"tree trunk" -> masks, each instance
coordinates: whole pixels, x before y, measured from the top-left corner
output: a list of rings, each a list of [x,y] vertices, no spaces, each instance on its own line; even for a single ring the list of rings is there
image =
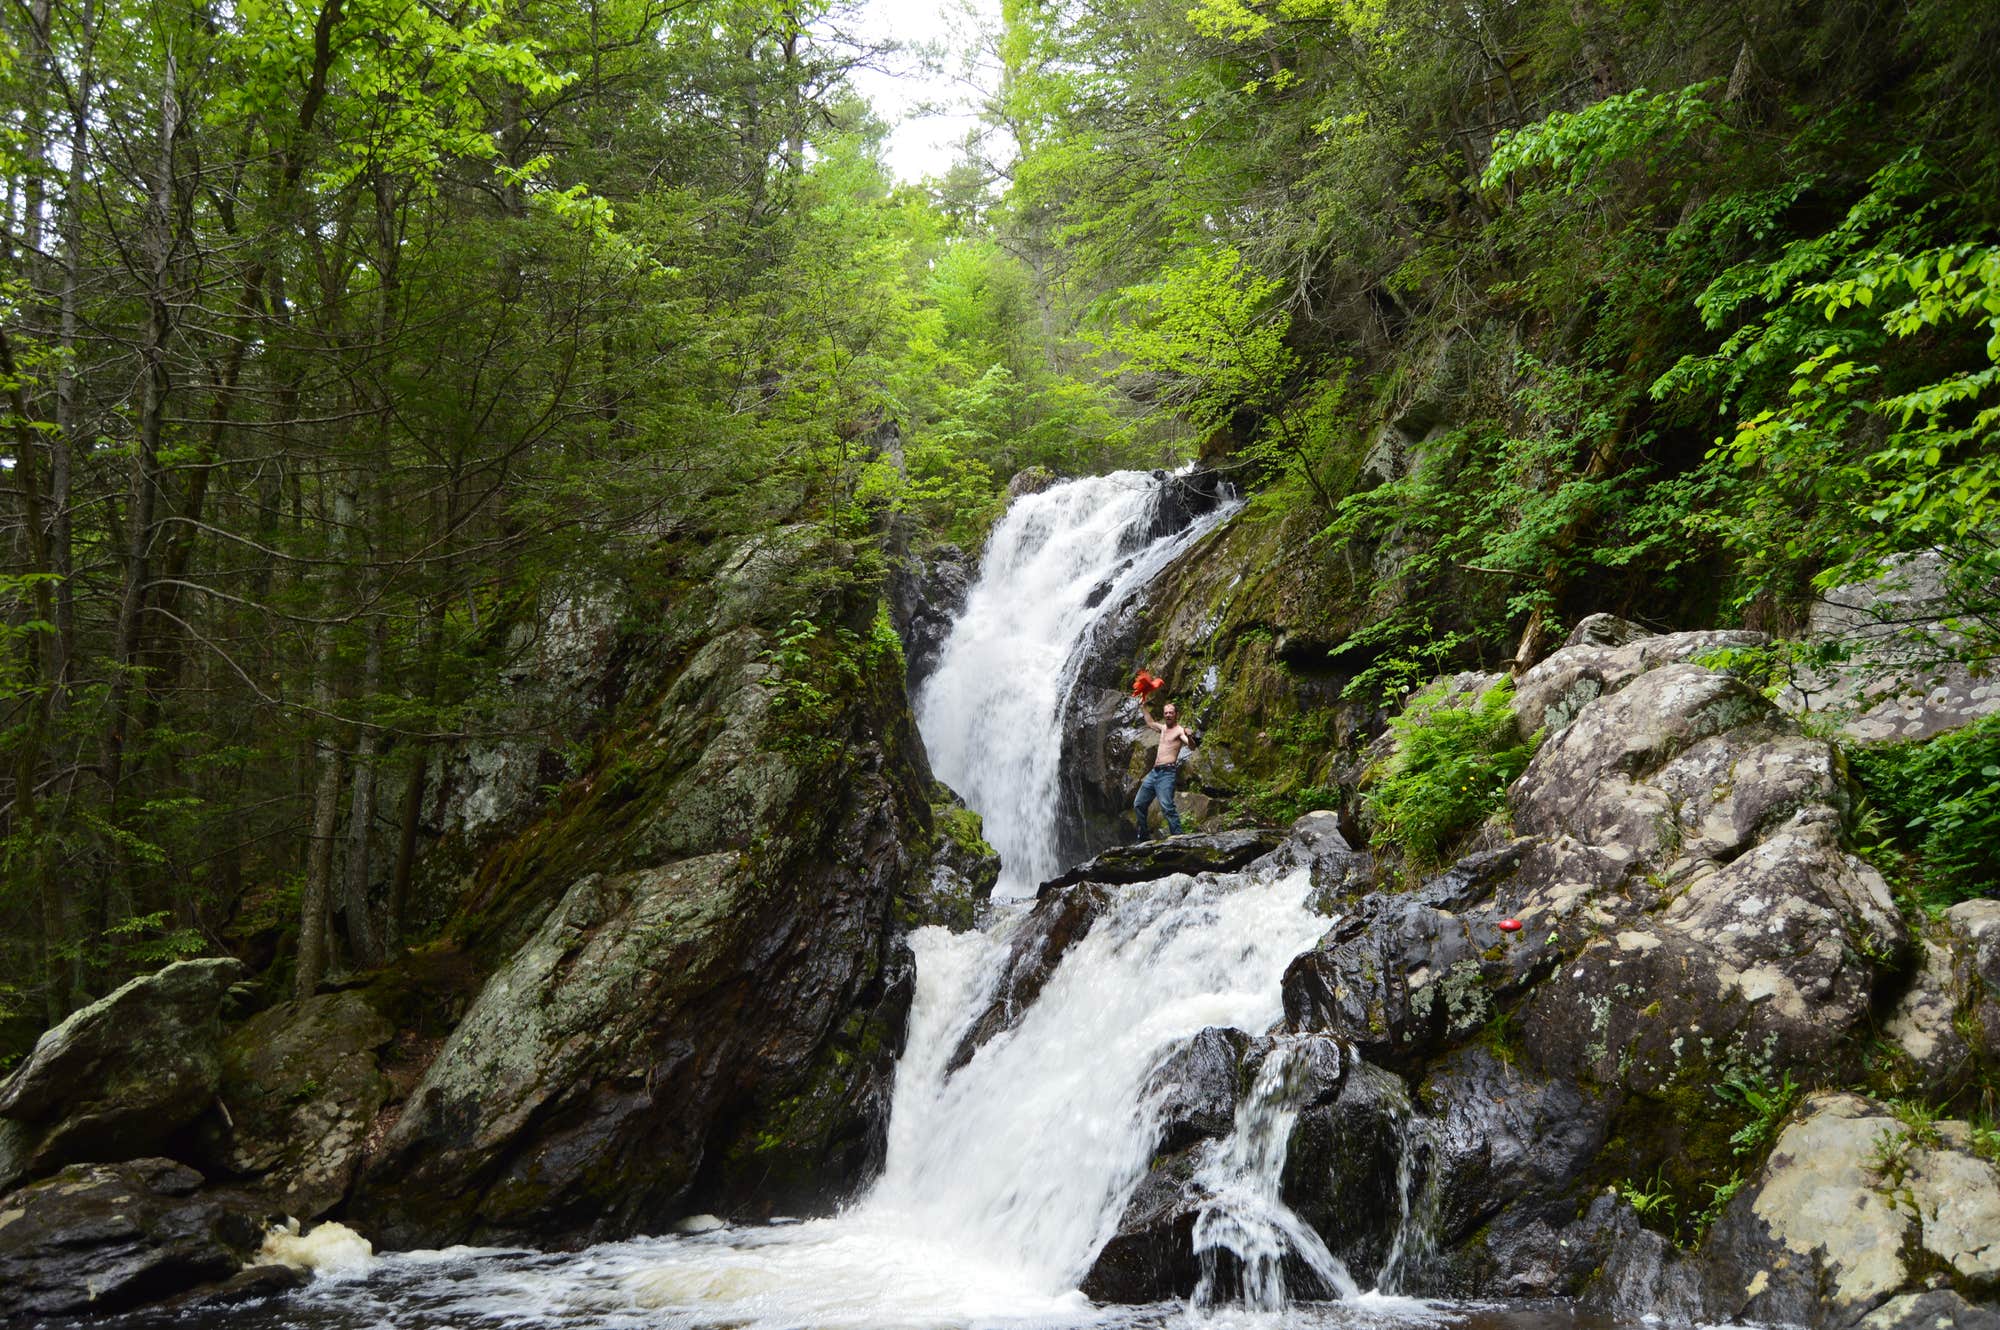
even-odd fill
[[[350,952],[357,967],[371,968],[381,963],[383,947],[372,916],[368,893],[371,873],[370,841],[376,801],[376,754],[379,733],[371,726],[363,725],[356,740],[351,791],[343,909]],[[379,689],[385,625],[378,615],[372,623],[365,658],[362,689],[364,697]]]

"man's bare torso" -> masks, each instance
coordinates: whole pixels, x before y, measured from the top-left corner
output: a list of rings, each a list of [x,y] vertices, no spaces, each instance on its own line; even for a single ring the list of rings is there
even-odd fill
[[[1177,762],[1183,750],[1189,743],[1189,734],[1185,727],[1176,724],[1162,728],[1156,757],[1154,765],[1170,765]]]

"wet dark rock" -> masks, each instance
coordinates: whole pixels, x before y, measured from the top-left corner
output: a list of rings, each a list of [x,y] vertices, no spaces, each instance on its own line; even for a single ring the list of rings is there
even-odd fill
[[[262,1216],[255,1204],[242,1196],[203,1190],[202,1175],[171,1160],[155,1158],[112,1164],[73,1166],[0,1199],[0,1318],[105,1314],[149,1303],[235,1276],[263,1239]]]
[[[370,1129],[391,1091],[377,1056],[396,1034],[393,1025],[358,992],[340,992],[272,1007],[231,1031],[223,1045],[220,1096],[227,1118],[216,1127],[212,1159],[234,1175],[261,1178],[260,1188],[284,1214],[315,1219],[343,1200],[358,1168]]]
[[[229,957],[182,961],[126,984],[104,998],[77,1011],[41,1037],[31,1055],[0,1086],[0,1193],[23,1179],[40,1176],[72,1161],[123,1161],[152,1153],[195,1121],[212,1103],[220,1076],[221,1008],[228,990],[248,974],[245,965]]]
[[[1097,1300],[1139,1303],[1186,1296],[1193,1292],[1202,1272],[1192,1246],[1195,1222],[1212,1195],[1196,1180],[1204,1159],[1235,1131],[1238,1108],[1273,1056],[1287,1058],[1277,1089],[1282,1101],[1307,1117],[1340,1102],[1352,1063],[1335,1040],[1312,1036],[1252,1037],[1238,1030],[1203,1030],[1160,1066],[1149,1087],[1164,1094],[1156,1159],[1123,1211],[1116,1230],[1081,1287]],[[1289,1141],[1301,1139],[1296,1125]]]
[[[1211,469],[1196,469],[1182,476],[1158,470],[1153,473],[1160,486],[1160,493],[1145,538],[1150,541],[1182,531],[1200,517],[1215,510],[1224,500],[1228,486],[1221,473]]]
[[[935,668],[956,616],[962,611],[976,572],[976,560],[952,544],[935,546],[922,555],[909,555],[891,574],[888,585],[891,614],[904,645],[908,687],[913,696]]]
[[[1316,911],[1330,916],[1348,911],[1375,886],[1373,857],[1353,849],[1341,828],[1339,814],[1330,810],[1310,812],[1296,820],[1281,843],[1273,850],[1268,861],[1269,870],[1283,874],[1303,868],[1311,871],[1314,893],[1310,902]]]
[[[1573,1294],[1602,1257],[1602,1246],[1587,1239],[1588,1227],[1572,1232],[1581,1195],[1609,1131],[1608,1105],[1571,1080],[1538,1078],[1518,1061],[1504,1061],[1489,1048],[1474,1045],[1454,1052],[1430,1070],[1419,1093],[1428,1121],[1424,1137],[1428,1160],[1421,1204],[1429,1232],[1445,1255],[1426,1276],[1433,1289],[1464,1294],[1480,1290],[1515,1297]]]
[[[981,1016],[971,1025],[947,1063],[947,1072],[954,1072],[970,1061],[978,1049],[997,1035],[1018,1025],[1069,949],[1082,939],[1112,900],[1112,893],[1101,885],[1085,884],[1053,893],[1037,903],[1017,933],[1000,980]]]
[[[1244,1090],[1245,1056],[1253,1040],[1241,1030],[1210,1027],[1198,1033],[1167,1059],[1151,1077],[1146,1092],[1147,1097],[1158,1096],[1160,1136],[1154,1150],[1162,1154],[1178,1153],[1200,1140],[1227,1135],[1232,1130],[1236,1106]]]
[[[1364,1062],[1352,1061],[1337,1095],[1329,1102],[1303,1109],[1294,1125],[1281,1182],[1281,1194],[1286,1203],[1340,1255],[1362,1286],[1369,1287],[1377,1281],[1400,1223],[1398,1169],[1404,1150],[1404,1127],[1413,1113],[1401,1078]]]
[[[1590,1283],[1582,1300],[1585,1307],[1597,1313],[1632,1320],[1654,1315],[1673,1323],[1697,1324],[1702,1318],[1704,1298],[1699,1271],[1666,1236],[1643,1227],[1631,1207],[1606,1194],[1593,1203],[1593,1208],[1608,1213],[1603,1232],[1607,1254],[1597,1278]]]
[[[1082,882],[1119,884],[1149,881],[1179,873],[1223,872],[1242,867],[1272,851],[1283,840],[1283,833],[1272,829],[1249,829],[1208,834],[1186,834],[1110,849],[1040,885],[1038,898]]]
[[[211,1309],[225,1309],[264,1301],[306,1286],[314,1278],[309,1271],[285,1264],[257,1264],[247,1266],[234,1275],[218,1284],[198,1288],[169,1301],[167,1306],[177,1313],[197,1313]]]
[[[1193,1229],[1205,1194],[1192,1180],[1210,1143],[1204,1142],[1157,1163],[1140,1182],[1122,1214],[1116,1232],[1102,1248],[1080,1287],[1094,1301],[1130,1304],[1148,1303],[1191,1294],[1200,1278],[1200,1267],[1194,1252]]]
[[[1487,904],[1499,883],[1512,881],[1532,847],[1519,842],[1503,850],[1471,858],[1409,892],[1379,892],[1364,897],[1286,971],[1283,990],[1288,1029],[1327,1032],[1356,1045],[1366,1060],[1389,1067],[1409,1066],[1441,1046],[1476,1033],[1504,1001],[1518,993],[1556,962],[1544,944],[1499,930],[1502,911]]]

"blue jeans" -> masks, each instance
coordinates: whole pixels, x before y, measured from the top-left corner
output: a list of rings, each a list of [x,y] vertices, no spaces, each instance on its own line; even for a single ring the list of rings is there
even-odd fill
[[[1154,767],[1141,783],[1133,804],[1137,820],[1139,837],[1144,840],[1150,836],[1149,805],[1157,798],[1171,834],[1178,835],[1182,831],[1174,797],[1177,768],[1171,765],[1162,765]]]

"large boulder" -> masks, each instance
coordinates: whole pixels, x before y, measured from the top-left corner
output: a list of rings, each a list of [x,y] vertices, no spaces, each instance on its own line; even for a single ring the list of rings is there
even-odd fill
[[[0,1199],[0,1319],[23,1322],[35,1317],[110,1314],[231,1278],[258,1248],[265,1229],[257,1206],[239,1195],[202,1191],[202,1175],[169,1159],[152,1158],[114,1164],[76,1165]]]
[[[1640,676],[1664,664],[1687,663],[1733,651],[1746,651],[1769,645],[1766,634],[1736,630],[1718,630],[1655,634],[1606,613],[1581,620],[1562,648],[1527,671],[1516,684],[1514,705],[1524,733],[1561,730],[1593,700],[1616,692]]]
[[[436,1053],[358,1178],[346,1214],[387,1245],[435,1245],[471,1239],[565,1244],[656,1230],[695,1210],[752,1216],[825,1210],[853,1192],[880,1159],[889,1086],[912,987],[903,898],[925,879],[930,787],[896,655],[869,638],[881,605],[865,584],[826,575],[854,553],[800,529],[753,541],[722,563],[664,618],[663,685],[626,706],[627,732],[551,810],[489,860],[447,940],[488,973],[471,1008]],[[819,625],[813,651],[843,656],[838,664],[778,655],[778,639],[802,618]]]
[[[259,1188],[284,1214],[315,1219],[343,1201],[359,1166],[369,1133],[391,1090],[378,1056],[397,1031],[359,992],[338,992],[269,1008],[230,1032],[223,1044],[220,1100],[227,1114],[211,1156],[217,1165],[239,1176],[260,1178]]]
[[[221,1007],[229,987],[247,977],[247,967],[230,957],[178,962],[131,982],[76,1012],[43,1035],[26,1061],[0,1084],[0,1193],[23,1180],[77,1161],[114,1162],[148,1155],[191,1125],[212,1104],[220,1077]]]
[[[1666,1249],[1642,1254],[1606,1184],[1652,1178],[1687,1202],[1730,1173],[1743,1112],[1716,1095],[1722,1083],[1778,1085],[1785,1074],[1859,1075],[1866,1033],[1907,970],[1908,929],[1880,875],[1841,847],[1841,820],[1849,795],[1837,756],[1731,674],[1690,658],[1747,641],[1696,635],[1648,638],[1607,619],[1538,666],[1516,696],[1521,729],[1542,731],[1543,743],[1471,855],[1408,891],[1380,891],[1363,865],[1329,847],[1312,854],[1330,929],[1284,976],[1287,1028],[1350,1040],[1368,1062],[1404,1076],[1416,1090],[1404,1099],[1391,1078],[1306,1117],[1288,1199],[1342,1253],[1409,1290],[1573,1296],[1604,1260],[1622,1260],[1668,1304],[1692,1285]],[[1339,1212],[1361,1178],[1396,1186],[1398,1223],[1354,1223]],[[1957,992],[1977,996],[1971,910],[1953,963]],[[1291,863],[1306,852],[1297,834],[1270,861]]]

